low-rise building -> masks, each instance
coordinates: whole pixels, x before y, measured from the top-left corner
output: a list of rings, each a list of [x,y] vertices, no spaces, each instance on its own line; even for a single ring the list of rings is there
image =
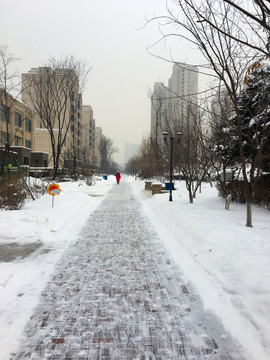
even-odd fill
[[[0,89],[1,116],[0,123],[0,146],[2,150],[6,147],[11,147],[9,154],[9,162],[13,163],[12,156],[17,154],[16,158],[20,165],[30,165],[30,155],[33,138],[32,127],[32,119],[33,115],[31,109],[26,105],[22,103],[6,92]],[[2,152],[1,160],[5,159]]]

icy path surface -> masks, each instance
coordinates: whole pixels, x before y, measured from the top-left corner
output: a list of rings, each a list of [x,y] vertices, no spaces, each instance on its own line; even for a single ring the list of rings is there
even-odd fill
[[[77,242],[66,250],[51,279],[41,295],[41,301],[27,325],[21,347],[10,358],[14,360],[30,359],[34,360],[73,359],[80,360],[135,360],[224,359],[243,360],[238,348],[222,328],[213,315],[204,311],[198,298],[192,291],[191,287],[182,280],[181,275],[145,218],[141,215],[139,202],[134,199],[130,184],[122,182],[119,186],[115,185],[97,210],[90,216]]]

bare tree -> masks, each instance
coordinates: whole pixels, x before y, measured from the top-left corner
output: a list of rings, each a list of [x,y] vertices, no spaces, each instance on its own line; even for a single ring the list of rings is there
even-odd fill
[[[189,194],[189,202],[193,204],[193,200],[196,196],[197,191],[200,187],[203,180],[206,178],[210,168],[211,158],[209,148],[209,144],[202,128],[202,114],[193,106],[189,106],[188,111],[188,118],[183,122],[182,129],[182,135],[179,144],[176,144],[175,157],[175,167],[177,166],[182,174],[186,184],[186,188]]]
[[[217,78],[224,86],[232,103],[236,118],[235,126],[239,149],[239,153],[244,181],[246,206],[246,226],[252,227],[252,185],[250,182],[243,146],[244,139],[238,105],[238,97],[243,87],[243,82],[246,71],[260,51],[260,47],[249,48],[245,42],[238,41],[234,38],[244,36],[244,31],[252,32],[254,28],[247,29],[238,13],[231,11],[230,5],[222,1],[206,1],[207,7],[207,11],[202,2],[191,1],[186,0],[184,1],[174,1],[176,8],[168,9],[168,15],[159,19],[166,20],[164,26],[176,25],[180,28],[177,33],[171,31],[170,26],[166,36],[176,35],[185,39],[198,47],[207,61],[209,66]],[[201,9],[205,9],[205,13]]]
[[[136,164],[137,171],[140,177],[144,179],[150,179],[154,177],[158,177],[163,176],[164,172],[164,159],[157,158],[156,151],[153,140],[152,140],[151,136],[143,139],[139,149]]]
[[[136,180],[136,175],[138,170],[137,166],[138,160],[138,155],[135,155],[131,157],[125,165],[125,173],[129,174],[134,176]]]
[[[171,3],[180,7],[183,12],[184,16],[192,13],[194,23],[201,24],[207,27],[211,27],[214,31],[219,33],[221,37],[229,37],[233,42],[237,42],[243,46],[246,47],[246,46],[255,51],[258,56],[268,56],[269,54],[270,27],[269,23],[270,9],[268,0],[254,0],[250,2],[244,2],[240,0],[233,1],[231,0],[186,0],[182,1],[178,0],[172,0]],[[168,12],[172,15],[171,9],[168,6]],[[228,27],[224,26],[226,23],[231,25]],[[167,20],[171,21],[171,16]],[[178,15],[178,20],[180,15]]]
[[[247,22],[250,28],[252,28],[254,33],[253,35],[257,35],[264,45],[260,50],[264,55],[269,55],[269,42],[270,24],[269,26],[270,10],[269,1],[259,0],[252,0],[253,6],[250,11],[248,4],[241,1],[223,0],[228,4],[236,11],[240,13],[244,17],[243,22]],[[253,42],[248,42],[248,46],[252,46],[254,44],[258,43],[258,37],[257,39],[253,37]],[[237,38],[234,40],[238,40]]]
[[[47,129],[49,133],[51,144],[53,163],[53,180],[57,175],[58,170],[63,148],[67,139],[68,132],[80,104],[82,92],[85,86],[88,74],[90,69],[83,60],[77,60],[72,56],[67,56],[59,59],[51,58],[46,66],[30,72],[24,76],[22,84],[24,100],[28,105],[34,109],[35,116],[39,119],[43,127]],[[77,146],[75,133],[72,134],[71,150],[73,158],[77,156],[76,152]]]
[[[113,161],[112,156],[113,154],[118,152],[118,149],[113,145],[113,141],[109,138],[104,135],[102,135],[99,148],[100,153],[101,165],[101,171],[102,173],[106,173],[111,170],[110,169]]]

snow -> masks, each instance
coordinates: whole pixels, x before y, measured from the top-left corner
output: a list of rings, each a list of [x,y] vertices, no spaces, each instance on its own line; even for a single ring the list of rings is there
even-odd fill
[[[256,124],[256,120],[255,122],[254,118],[252,118],[249,123],[249,127],[251,127]]]
[[[253,207],[253,228],[245,228],[245,206],[231,203],[229,212],[224,210],[224,202],[218,195],[215,187],[211,188],[209,184],[203,184],[202,193],[198,193],[193,205],[189,203],[184,181],[176,182],[173,194],[173,202],[168,201],[169,193],[153,195],[144,189],[144,182],[130,177],[123,176],[121,181],[128,181],[132,187],[136,197],[140,200],[145,217],[152,223],[163,243],[186,278],[192,282],[205,307],[217,315],[225,327],[247,352],[246,360],[270,360],[270,264],[270,234],[269,211]],[[59,183],[61,192],[54,200],[54,207],[52,207],[52,197],[47,193],[36,201],[29,201],[20,211],[0,211],[0,246],[16,243],[22,246],[32,245],[37,247],[35,252],[24,258],[18,258],[12,261],[0,263],[0,360],[9,360],[9,355],[18,346],[20,336],[26,323],[39,301],[39,295],[45,286],[64,250],[77,239],[78,234],[89,216],[99,205],[115,183],[115,176],[109,176],[108,180],[100,179],[92,186],[88,186],[83,182],[69,182]]]

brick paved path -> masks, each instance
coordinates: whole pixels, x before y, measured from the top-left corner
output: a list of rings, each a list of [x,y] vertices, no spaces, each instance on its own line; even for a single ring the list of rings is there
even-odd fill
[[[199,299],[192,292],[192,288],[181,280],[181,275],[170,259],[169,256],[140,210],[140,203],[134,199],[130,185],[124,182],[115,186],[99,207],[90,217],[77,242],[69,247],[58,264],[55,272],[42,294],[40,303],[25,329],[25,337],[19,350],[11,356],[11,360],[36,359],[117,360],[226,359],[244,359],[238,353],[237,348],[212,315],[203,311]]]

